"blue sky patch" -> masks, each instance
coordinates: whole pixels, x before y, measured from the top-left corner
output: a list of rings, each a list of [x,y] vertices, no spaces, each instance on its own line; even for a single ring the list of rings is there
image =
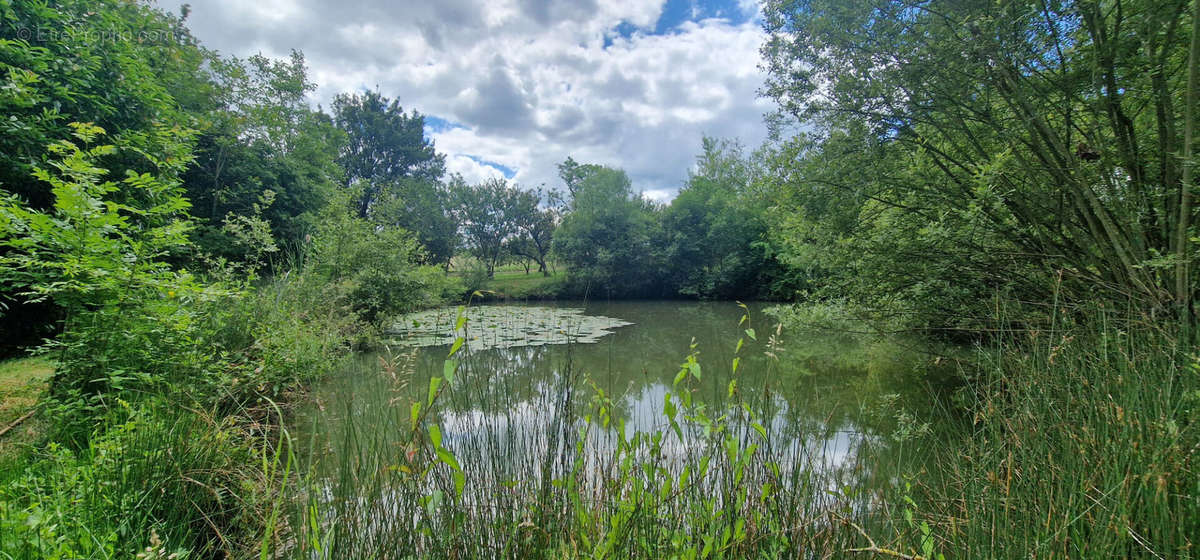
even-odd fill
[[[751,20],[755,13],[747,13],[736,0],[667,0],[653,29],[642,29],[624,20],[605,34],[603,46],[607,50],[614,42],[616,37],[630,39],[636,31],[641,31],[651,35],[668,35],[677,33],[682,25],[688,22],[696,22],[706,19],[721,19],[733,25],[741,25]]]
[[[680,26],[689,21],[694,22],[712,18],[722,19],[733,25],[739,25],[747,22],[753,14],[746,13],[736,0],[667,0],[662,12],[655,26],[653,34],[669,34],[678,30]]]
[[[498,163],[481,158],[477,156],[469,155],[464,156],[481,165],[491,167],[501,172],[506,179],[512,179],[516,173],[513,169]]]
[[[469,128],[464,125],[437,116],[425,114],[424,116],[425,134],[431,134],[442,133],[451,130],[461,128]]]

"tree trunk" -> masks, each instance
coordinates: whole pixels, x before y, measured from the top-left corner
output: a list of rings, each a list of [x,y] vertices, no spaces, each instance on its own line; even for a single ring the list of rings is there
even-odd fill
[[[1188,77],[1184,111],[1184,137],[1180,205],[1176,236],[1176,275],[1175,298],[1182,314],[1187,315],[1191,306],[1191,293],[1189,277],[1188,247],[1192,200],[1193,164],[1193,142],[1198,83],[1198,67],[1200,56],[1200,0],[1193,0],[1193,6],[1191,40],[1188,64]]]

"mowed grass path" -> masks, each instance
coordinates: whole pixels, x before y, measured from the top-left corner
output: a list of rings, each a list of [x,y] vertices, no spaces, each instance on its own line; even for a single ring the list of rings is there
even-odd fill
[[[565,269],[560,263],[554,263],[550,267],[554,272],[548,277],[537,271],[536,264],[527,274],[523,265],[510,263],[498,266],[494,272],[494,277],[486,282],[482,289],[493,292],[501,299],[553,299],[559,295],[559,287],[565,279]],[[455,265],[453,274],[466,275],[474,264],[469,259],[460,259]]]
[[[528,294],[546,285],[562,279],[564,275],[562,271],[547,277],[536,271],[526,274],[523,269],[514,271],[496,270],[494,277],[487,284],[487,289],[506,294]]]
[[[43,357],[31,357],[0,361],[0,431],[24,416],[34,408],[54,370],[53,361]],[[4,455],[10,446],[30,440],[36,436],[37,426],[33,419],[29,419],[0,437],[0,456]]]

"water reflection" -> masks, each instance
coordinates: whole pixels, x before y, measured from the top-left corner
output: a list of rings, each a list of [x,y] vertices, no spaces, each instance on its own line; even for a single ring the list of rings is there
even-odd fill
[[[758,445],[780,471],[774,475],[785,480],[801,472],[822,472],[828,485],[844,484],[844,477],[861,469],[860,452],[883,445],[879,431],[865,424],[860,407],[872,385],[865,366],[844,358],[855,351],[855,342],[842,337],[790,335],[774,341],[777,359],[768,356],[768,337],[775,327],[759,306],[750,306],[750,323],[738,325],[744,310],[731,303],[646,302],[607,302],[588,305],[585,314],[603,315],[632,323],[590,344],[526,346],[464,352],[458,374],[439,399],[438,421],[447,447],[465,464],[480,465],[471,485],[514,487],[566,474],[579,459],[594,479],[616,468],[605,461],[621,443],[639,435],[663,434],[655,449],[659,466],[678,473],[696,448],[719,446],[700,424],[687,423],[675,434],[665,413],[666,397],[673,389],[672,381],[689,352],[696,352],[703,376],[681,388],[705,405],[708,418],[730,418],[730,432],[740,443]],[[383,361],[391,366],[380,368],[379,356],[364,356],[361,366],[326,384],[317,393],[325,411],[310,411],[308,423],[326,459],[353,452],[344,442],[361,441],[370,430],[368,449],[399,449],[413,433],[406,427],[411,403],[426,400],[429,377],[442,375],[448,346],[413,349]],[[613,421],[606,427],[597,422],[601,395]],[[745,328],[756,328],[757,341],[746,335]],[[741,359],[735,376],[732,370],[733,357]],[[389,468],[387,459],[375,458],[382,468]],[[762,426],[763,439],[750,424]],[[590,413],[592,425],[582,421]],[[731,396],[730,381],[737,381]]]

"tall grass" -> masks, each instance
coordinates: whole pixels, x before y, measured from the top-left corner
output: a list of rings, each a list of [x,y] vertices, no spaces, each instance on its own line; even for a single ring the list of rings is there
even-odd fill
[[[311,425],[310,485],[289,523],[298,534],[288,545],[296,558],[508,557],[777,557],[846,550],[859,545],[863,535],[843,520],[854,518],[859,526],[878,526],[877,503],[895,486],[874,476],[881,439],[862,434],[830,436],[824,426],[793,426],[776,415],[780,404],[767,392],[738,387],[739,372],[702,372],[694,352],[683,357],[674,384],[651,386],[647,394],[658,403],[648,415],[629,414],[586,373],[575,368],[569,350],[547,381],[533,382],[518,373],[525,358],[506,361],[491,353],[460,355],[453,347],[443,369],[427,381],[416,370],[412,355],[384,356],[374,376],[368,371]],[[703,402],[698,397],[719,375],[722,397]]]
[[[105,385],[95,395],[66,390],[47,395],[39,406],[51,429],[47,437],[0,461],[0,558],[33,559],[49,558],[96,559],[144,557],[244,558],[277,539],[279,507],[289,479],[290,440],[283,429],[285,412],[274,403],[293,398],[304,384],[334,369],[362,328],[337,298],[318,298],[330,291],[316,283],[292,276],[254,290],[218,292],[211,299],[180,302],[168,297],[85,322],[62,337],[58,375]]]
[[[1200,366],[1162,329],[1098,316],[1068,326],[1001,339],[964,363],[957,403],[928,403],[947,419],[931,431],[914,430],[909,439],[858,434],[849,445],[836,445],[823,428],[778,421],[770,400],[732,384],[724,397],[701,403],[697,388],[717,372],[701,372],[693,355],[684,356],[675,383],[650,396],[662,402],[648,418],[634,417],[566,357],[548,381],[521,388],[515,365],[481,355],[451,355],[427,385],[408,355],[390,356],[375,367],[383,384],[362,381],[328,412],[336,421],[313,420],[309,485],[289,519],[293,537],[285,547],[292,558],[502,557],[775,558],[891,557],[898,558],[1192,558],[1200,524],[1200,481],[1196,469]]]
[[[966,394],[969,424],[958,448],[947,448],[941,468],[946,478],[941,485],[924,489],[934,533],[956,556],[1008,558],[1192,558],[1200,556],[1200,476],[1197,459],[1200,443],[1200,365],[1190,346],[1167,327],[1096,313],[1081,323],[1058,323],[1048,331],[1011,334],[994,348],[980,353],[982,365]]]
[[[253,545],[277,495],[281,473],[265,458],[277,453],[278,434],[264,431],[264,425],[238,421],[234,416],[180,408],[168,400],[142,403],[89,440],[87,447],[75,452],[53,443],[35,451],[23,464],[0,469],[0,558],[128,558],[150,546],[163,556],[200,558],[238,555]]]

